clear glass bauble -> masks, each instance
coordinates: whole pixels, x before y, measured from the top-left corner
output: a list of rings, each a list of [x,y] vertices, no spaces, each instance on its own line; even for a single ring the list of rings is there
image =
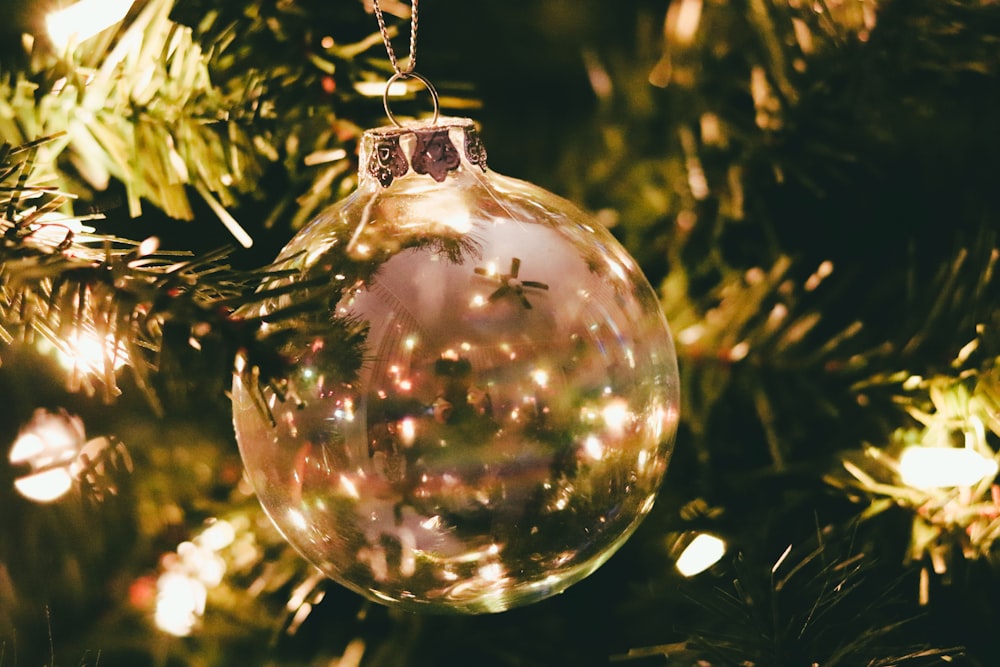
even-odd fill
[[[678,421],[678,373],[672,340],[654,292],[631,257],[603,227],[568,202],[536,186],[486,170],[484,150],[471,120],[449,119],[434,124],[368,130],[363,137],[358,190],[320,214],[283,249],[276,263],[276,277],[261,287],[260,301],[240,314],[261,321],[285,369],[283,382],[261,382],[261,369],[241,369],[233,388],[235,431],[248,476],[265,510],[295,549],[332,579],[378,602],[415,610],[468,613],[497,612],[555,595],[594,571],[623,544],[652,506],[667,465]]]

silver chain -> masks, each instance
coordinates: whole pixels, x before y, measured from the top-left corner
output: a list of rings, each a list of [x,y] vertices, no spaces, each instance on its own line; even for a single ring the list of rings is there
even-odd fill
[[[401,75],[413,73],[416,65],[416,49],[418,26],[418,0],[412,0],[411,23],[411,30],[409,44],[409,54],[407,66],[405,70],[399,66],[381,8],[378,0],[373,0],[373,5],[382,38],[391,64],[395,73]]]

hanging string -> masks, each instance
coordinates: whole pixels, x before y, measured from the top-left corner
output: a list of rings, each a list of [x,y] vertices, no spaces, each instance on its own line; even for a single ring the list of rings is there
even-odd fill
[[[396,119],[389,105],[389,93],[391,85],[398,80],[414,79],[424,85],[432,97],[433,107],[433,114],[432,125],[438,122],[440,105],[438,93],[430,81],[415,71],[417,51],[418,17],[418,0],[412,0],[409,52],[405,69],[400,66],[394,50],[386,23],[378,0],[372,0],[374,10],[378,23],[380,32],[394,73],[387,82],[383,98],[383,103],[386,115],[396,127],[402,127],[401,123]]]
[[[418,0],[412,0],[411,23],[408,63],[406,69],[402,69],[398,63],[396,56],[379,2],[379,0],[373,0],[373,5],[382,38],[390,61],[394,71],[398,75],[411,74],[415,70],[417,53],[418,13]]]

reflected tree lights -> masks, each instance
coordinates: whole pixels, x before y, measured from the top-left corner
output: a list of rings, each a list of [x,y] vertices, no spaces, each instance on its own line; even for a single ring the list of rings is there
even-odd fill
[[[293,306],[285,286],[308,280],[307,297],[328,306],[267,327],[285,338],[280,354],[291,364],[282,398],[244,363],[234,385],[234,422],[248,475],[265,509],[288,540],[328,576],[376,601],[417,610],[466,613],[497,612],[555,594],[588,575],[615,552],[650,509],[667,464],[678,417],[677,358],[655,294],[631,258],[607,232],[567,202],[533,186],[486,171],[484,163],[471,162],[465,149],[479,141],[469,121],[427,127],[435,142],[450,141],[461,158],[434,178],[406,169],[408,151],[420,151],[422,128],[373,130],[366,132],[359,190],[324,213],[283,249],[277,264],[294,276],[261,287],[279,295],[242,314],[253,318]],[[348,329],[360,333],[353,348],[338,343]],[[392,167],[391,178],[377,180],[383,162]]]

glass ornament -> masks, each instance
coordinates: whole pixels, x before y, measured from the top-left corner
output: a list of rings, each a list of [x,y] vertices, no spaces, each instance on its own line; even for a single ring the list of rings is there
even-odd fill
[[[289,542],[325,575],[373,600],[409,610],[460,613],[498,612],[557,594],[594,571],[623,544],[651,508],[668,463],[678,420],[679,386],[675,350],[656,295],[632,258],[604,227],[567,201],[536,186],[487,170],[485,151],[473,123],[465,119],[438,119],[412,126],[369,129],[362,138],[358,190],[326,210],[291,240],[276,260],[276,274],[239,315],[258,321],[278,352],[283,380],[266,382],[267,369],[242,367],[233,385],[235,431],[248,476],[265,510]]]

